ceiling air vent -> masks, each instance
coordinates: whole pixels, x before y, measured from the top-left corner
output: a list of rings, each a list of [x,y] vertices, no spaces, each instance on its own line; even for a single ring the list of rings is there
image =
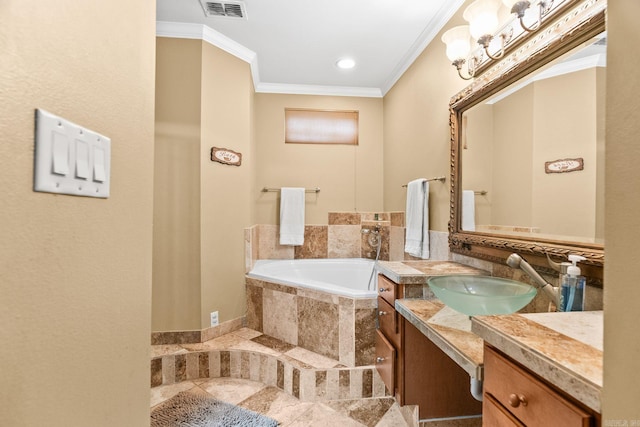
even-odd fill
[[[215,2],[200,0],[206,16],[211,17],[222,17],[246,19],[245,5],[241,2]]]

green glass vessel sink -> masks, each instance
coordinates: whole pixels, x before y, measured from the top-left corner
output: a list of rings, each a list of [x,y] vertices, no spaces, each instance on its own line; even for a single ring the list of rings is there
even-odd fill
[[[530,285],[512,280],[487,276],[463,275],[447,275],[429,278],[427,283],[435,295],[446,305],[462,313],[470,316],[479,315],[489,315],[510,314],[519,310],[528,304],[536,294],[537,289]]]

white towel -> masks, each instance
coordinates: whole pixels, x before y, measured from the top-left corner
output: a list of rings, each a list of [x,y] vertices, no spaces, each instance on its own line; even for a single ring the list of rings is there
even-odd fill
[[[281,187],[280,218],[280,245],[302,245],[304,241],[305,213],[305,188],[289,188]]]
[[[429,259],[429,213],[428,209],[429,183],[424,179],[417,179],[409,183],[407,187],[406,214],[405,252],[413,256],[424,259]]]
[[[475,231],[475,194],[473,190],[463,190],[462,199],[462,231]]]

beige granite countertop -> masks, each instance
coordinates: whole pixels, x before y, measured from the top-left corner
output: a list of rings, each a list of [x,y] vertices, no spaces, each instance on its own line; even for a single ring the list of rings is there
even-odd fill
[[[472,331],[491,345],[534,372],[538,375],[595,411],[601,412],[601,394],[603,375],[602,333],[603,329],[602,311],[589,312],[516,314],[503,316],[477,316],[472,319]]]
[[[428,278],[432,276],[436,276],[456,274],[489,274],[486,271],[454,262],[448,261],[378,261],[377,270],[391,280],[399,284],[426,284]]]
[[[471,331],[471,321],[469,317],[445,306],[440,300],[403,299],[398,299],[395,303],[396,310],[468,373],[473,378],[483,380],[483,340]]]

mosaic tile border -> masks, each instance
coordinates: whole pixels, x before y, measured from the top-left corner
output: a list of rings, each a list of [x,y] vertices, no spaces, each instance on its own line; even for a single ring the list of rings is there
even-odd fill
[[[303,401],[318,401],[386,397],[390,396],[385,387],[383,382],[374,366],[323,369],[317,368],[305,368],[280,357],[246,350],[212,350],[160,356],[151,359],[151,387],[173,384],[188,380],[225,377],[251,380],[275,387]]]

